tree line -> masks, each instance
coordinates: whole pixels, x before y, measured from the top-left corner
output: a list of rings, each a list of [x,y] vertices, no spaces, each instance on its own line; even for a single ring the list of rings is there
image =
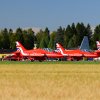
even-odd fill
[[[34,44],[37,44],[37,47],[40,48],[48,48],[55,49],[55,44],[57,43],[61,43],[64,47],[69,49],[70,48],[75,48],[79,46],[80,46],[82,40],[84,36],[88,36],[89,41],[90,45],[91,50],[92,49],[96,49],[96,41],[99,40],[100,40],[100,25],[97,25],[94,30],[94,33],[92,32],[91,27],[89,24],[85,25],[83,24],[85,23],[76,23],[78,24],[72,23],[72,25],[69,25],[65,28],[64,28],[60,26],[56,31],[50,32],[50,31],[47,26],[44,31],[43,29],[42,31],[42,28],[38,33],[34,34],[36,33],[30,28],[26,30],[24,30],[21,28],[17,28],[15,32],[11,29],[7,29],[7,28],[1,30],[0,33],[0,49],[15,49],[16,47],[15,43],[16,41],[20,41],[24,46],[24,47],[28,49],[32,49],[34,46]]]

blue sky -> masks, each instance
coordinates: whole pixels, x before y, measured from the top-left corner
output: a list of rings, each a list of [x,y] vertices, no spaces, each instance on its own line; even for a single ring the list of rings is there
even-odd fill
[[[91,26],[95,26],[99,24],[100,24],[100,0],[0,0],[0,28],[10,28],[15,29],[19,27],[23,28],[32,27],[36,27],[43,28],[47,27],[51,30],[56,30],[59,26],[66,27],[69,23],[70,25],[74,22],[75,23],[79,22],[83,22],[85,24],[90,23]]]

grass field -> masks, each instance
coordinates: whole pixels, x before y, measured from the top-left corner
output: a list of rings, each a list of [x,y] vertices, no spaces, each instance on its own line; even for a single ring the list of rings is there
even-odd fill
[[[34,64],[30,63],[29,64],[23,63],[22,64],[16,63],[17,64],[13,63],[12,64],[7,62],[7,64],[3,62],[0,65],[0,100],[100,100],[100,64],[82,64],[84,63],[78,64],[59,64],[50,64],[52,63],[46,64],[38,63]]]

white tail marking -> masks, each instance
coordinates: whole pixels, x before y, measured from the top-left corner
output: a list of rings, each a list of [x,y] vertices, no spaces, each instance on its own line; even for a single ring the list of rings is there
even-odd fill
[[[60,44],[56,43],[57,52],[60,52],[62,55],[67,56],[69,55],[67,54],[65,54],[63,48]]]
[[[98,51],[99,49],[100,51],[100,42],[98,41],[96,41]]]

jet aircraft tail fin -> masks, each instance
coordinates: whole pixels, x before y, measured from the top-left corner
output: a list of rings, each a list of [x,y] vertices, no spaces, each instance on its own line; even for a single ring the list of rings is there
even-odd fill
[[[89,42],[88,38],[89,37],[85,36],[84,37],[81,44],[79,49],[85,51],[90,51]]]
[[[100,41],[96,41],[97,49],[100,50]]]
[[[16,41],[16,45],[17,51],[18,51],[22,52],[26,50],[20,42]]]

